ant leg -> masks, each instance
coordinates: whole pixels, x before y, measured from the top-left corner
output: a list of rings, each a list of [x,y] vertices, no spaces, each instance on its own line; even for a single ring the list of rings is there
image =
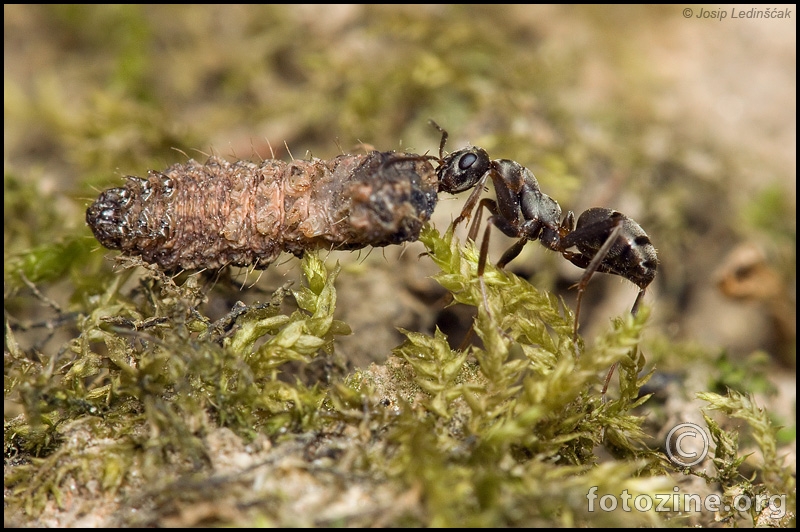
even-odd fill
[[[496,201],[485,197],[479,203],[477,210],[477,215],[470,228],[469,237],[473,242],[477,234],[481,218],[480,214],[484,207],[493,215],[488,218],[481,245],[479,257],[478,274],[480,280],[483,298],[487,312],[489,312],[488,301],[486,295],[484,276],[485,268],[488,255],[489,242],[492,224],[509,237],[519,237],[522,232],[520,227],[503,216]],[[509,262],[518,256],[529,238],[523,237],[504,253],[497,265],[498,269],[503,269]]]
[[[494,324],[500,334],[510,342],[514,342],[513,338],[500,327],[495,320],[488,303],[488,299],[484,277],[485,268],[487,260],[489,244],[489,238],[493,224],[498,225],[498,218],[493,216],[488,219],[487,225],[484,231],[484,236],[481,245],[479,257],[478,274],[483,304],[490,322]],[[470,335],[474,328],[474,323],[470,330]]]
[[[468,221],[471,215],[471,212],[474,208],[480,196],[483,192],[488,173],[481,177],[468,197],[461,212],[457,218],[453,221],[453,225],[456,226],[462,221],[466,220]]]
[[[606,240],[588,264],[584,266],[586,258],[584,255],[563,251],[562,255],[575,264],[585,268],[585,272],[578,283],[574,285],[578,290],[576,304],[575,319],[573,335],[573,339],[576,343],[579,323],[579,319],[582,297],[591,278],[598,269],[612,247],[615,243],[622,230],[622,226],[621,221],[618,221]]]
[[[469,345],[475,330],[475,326],[473,322],[464,337],[464,338],[458,348],[458,351],[464,351]]]
[[[610,368],[606,377],[604,383],[601,394],[604,398],[610,383],[610,381],[615,371],[619,364],[619,362],[615,362]],[[631,310],[631,314],[636,317],[639,307],[644,296],[646,291],[645,289],[641,289],[639,292]],[[638,349],[635,346],[634,349]]]
[[[497,267],[500,269],[504,269],[507,264],[509,263],[520,254],[525,245],[528,241],[528,237],[523,237],[513,245],[504,253],[499,261],[498,260]]]
[[[608,372],[604,380],[603,389],[602,387],[601,395],[605,403],[605,397],[612,377],[616,369],[619,365],[619,362],[615,362],[611,367]]]
[[[631,315],[636,316],[638,312],[638,309],[643,298],[645,294],[645,289],[640,289],[640,290],[634,303],[631,310]]]
[[[488,223],[484,231],[484,235],[479,253],[478,274],[484,308],[490,321],[495,322],[489,306],[484,277],[485,268],[488,254],[488,249],[491,227],[491,223]],[[459,350],[464,350],[475,329],[474,322],[467,333],[462,343],[459,347]],[[500,332],[505,335],[504,331]]]
[[[508,236],[517,237],[521,234],[520,228],[510,223],[499,215],[495,214],[487,219],[487,223],[481,243],[478,267],[478,274],[480,281],[484,303],[486,307],[487,312],[489,312],[488,301],[485,288],[484,275],[488,254],[490,233],[491,233],[492,224]],[[523,237],[504,253],[497,265],[497,269],[502,269],[512,260],[517,257],[529,239],[527,237]],[[497,212],[496,202],[487,199],[480,203],[493,213]]]
[[[493,217],[489,219],[489,222],[485,229],[479,255],[478,274],[483,302],[488,315],[491,321],[494,321],[488,303],[488,299],[486,293],[486,287],[484,279],[484,275],[488,252],[489,243],[489,239],[491,231]]]
[[[601,392],[604,397],[611,381],[612,376],[619,364],[619,362],[615,362],[609,370],[604,382],[604,385]],[[641,289],[637,297],[632,308],[631,313],[633,316],[637,316],[638,309],[642,299],[645,293],[645,289]]]
[[[493,216],[497,216],[499,211],[495,200],[487,198],[482,198],[478,204],[475,218],[472,223],[468,235],[468,239],[476,243],[476,239],[481,221],[482,209],[486,208]]]

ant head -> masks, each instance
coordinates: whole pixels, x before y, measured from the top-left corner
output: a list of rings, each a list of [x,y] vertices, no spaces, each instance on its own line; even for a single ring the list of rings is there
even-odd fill
[[[454,152],[441,159],[437,172],[439,180],[439,190],[454,194],[473,188],[484,175],[490,170],[490,158],[484,149],[477,147],[471,147]]]

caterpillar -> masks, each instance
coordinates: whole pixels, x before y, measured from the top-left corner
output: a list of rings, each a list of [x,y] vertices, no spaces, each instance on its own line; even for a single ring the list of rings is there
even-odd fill
[[[149,171],[147,178],[128,176],[125,186],[106,190],[86,209],[86,221],[98,241],[104,246],[158,265],[166,270],[217,268],[229,265],[264,269],[284,252],[300,257],[306,250],[321,249],[357,250],[368,246],[379,247],[417,240],[422,227],[430,218],[437,201],[438,181],[436,172],[427,158],[404,153],[373,151],[357,155],[344,154],[334,158],[285,161],[269,159],[258,164],[245,161],[229,162],[213,155],[203,165],[192,159],[171,166],[162,172]]]

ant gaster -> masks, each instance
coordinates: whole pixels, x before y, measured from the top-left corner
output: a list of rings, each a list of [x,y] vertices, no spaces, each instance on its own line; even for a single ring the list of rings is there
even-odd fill
[[[622,276],[640,288],[630,313],[636,314],[647,288],[655,277],[658,262],[656,251],[648,236],[638,223],[616,210],[598,207],[588,209],[579,216],[576,223],[571,210],[563,218],[559,203],[540,190],[538,182],[529,169],[512,160],[502,159],[492,160],[482,148],[470,147],[442,156],[448,133],[432,120],[431,122],[442,134],[439,150],[439,190],[454,194],[473,189],[458,217],[453,221],[455,225],[469,218],[477,203],[477,212],[469,231],[469,239],[475,241],[479,229],[482,209],[486,208],[491,213],[481,244],[478,269],[485,304],[488,312],[483,276],[487,257],[491,224],[508,236],[520,239],[503,254],[497,265],[501,269],[518,256],[528,240],[538,240],[547,248],[558,253],[585,272],[576,286],[578,290],[573,338],[576,342],[582,296],[593,274],[597,271]],[[497,200],[487,198],[479,199],[488,178],[492,178]]]

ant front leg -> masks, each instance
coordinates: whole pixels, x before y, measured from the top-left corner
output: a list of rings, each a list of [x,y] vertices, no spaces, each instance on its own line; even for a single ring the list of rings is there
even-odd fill
[[[488,198],[483,198],[478,204],[475,218],[472,223],[468,235],[468,239],[476,243],[476,239],[481,222],[482,211],[484,208],[491,213],[490,222],[497,226],[504,234],[513,237],[517,237],[520,232],[517,224],[503,217],[496,201]],[[484,240],[486,239],[486,235],[484,235]]]
[[[513,238],[523,237],[504,253],[497,265],[498,269],[503,269],[509,262],[518,256],[528,239],[536,239],[537,229],[532,237],[519,224],[516,218],[509,218],[502,211],[495,200],[484,198],[479,203],[476,216],[471,225],[467,238],[474,242],[480,227],[482,209],[486,208],[492,215],[487,221],[487,226],[484,232],[479,258],[479,265],[478,270],[479,276],[483,275],[487,258],[491,226],[493,225],[506,235]]]
[[[480,210],[480,206],[484,201],[478,202],[480,196],[483,192],[488,173],[485,173],[478,181],[468,197],[461,212],[452,223],[455,227],[463,221],[469,221],[472,212],[476,204],[479,205],[478,209]],[[473,223],[479,219],[480,211],[478,212]],[[470,236],[470,239],[474,240],[474,236]],[[469,234],[473,234],[471,230]],[[477,234],[477,229],[475,231]]]
[[[476,216],[471,225],[468,238],[474,242],[480,226],[482,210],[485,208],[493,215],[488,218],[487,223],[480,246],[478,267],[477,271],[481,287],[482,296],[486,310],[491,315],[488,303],[484,278],[485,268],[488,256],[490,237],[492,226],[496,227],[509,236],[517,238],[520,234],[520,227],[504,217],[496,201],[485,197],[478,204]],[[508,251],[504,254],[498,267],[502,269],[509,261],[518,255],[522,248],[519,244],[524,245],[527,239],[523,239],[511,248],[520,247],[510,258],[506,258]]]
[[[489,217],[480,246],[477,273],[479,281],[482,301],[486,312],[490,322],[495,322],[493,314],[489,306],[486,285],[484,277],[485,269],[487,261],[490,237],[492,226],[498,223],[499,218],[495,215]],[[480,224],[480,212],[482,208],[486,207],[491,213],[497,213],[496,203],[490,199],[482,199],[478,208],[478,214],[471,225],[469,239],[475,242],[475,238]],[[458,349],[465,349],[474,329],[474,323],[470,328],[462,344]],[[501,335],[508,337],[507,333],[500,328]],[[517,251],[514,256],[518,255],[520,251]],[[524,244],[525,238],[520,242]]]

